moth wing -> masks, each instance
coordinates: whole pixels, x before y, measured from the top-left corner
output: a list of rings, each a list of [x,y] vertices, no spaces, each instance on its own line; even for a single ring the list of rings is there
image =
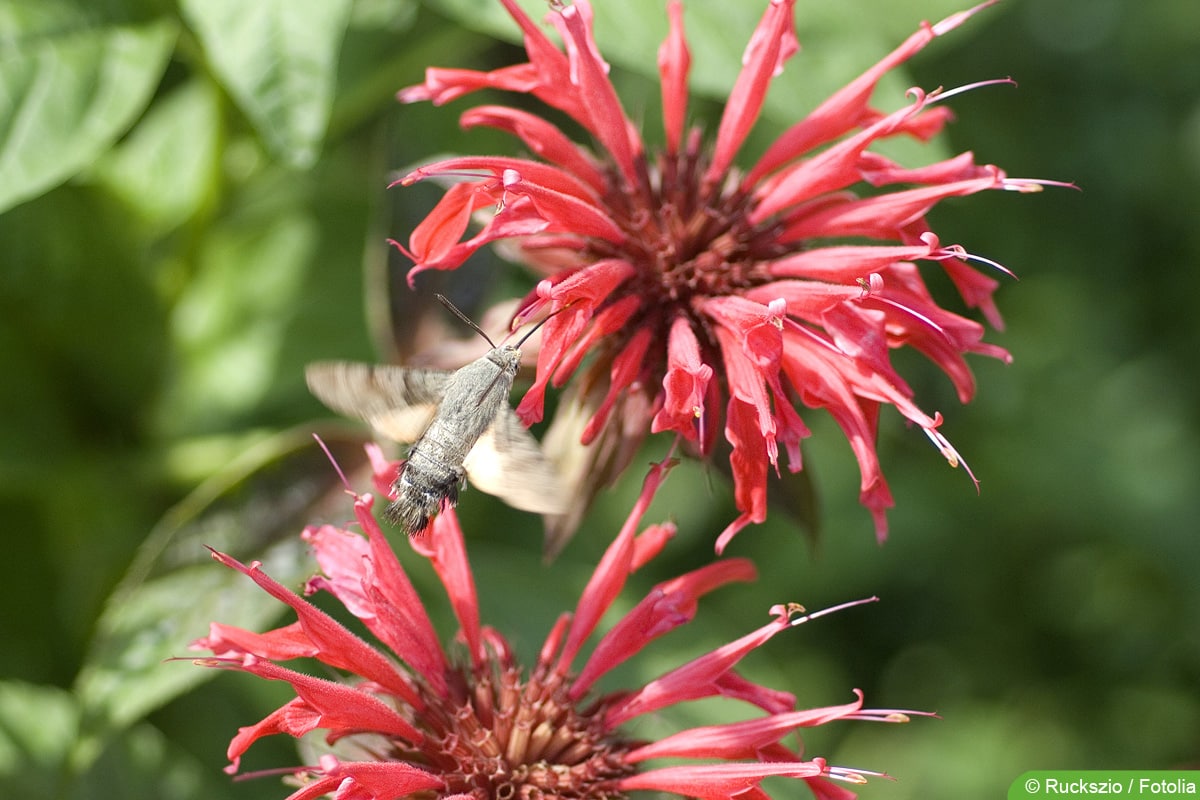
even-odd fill
[[[562,480],[556,468],[544,455],[537,441],[522,424],[512,409],[505,406],[500,411],[492,425],[486,430],[464,460],[464,467],[472,484],[480,490],[498,497],[514,508],[536,513],[558,515],[567,511],[568,501]]]
[[[318,362],[307,365],[305,373],[308,386],[313,395],[333,411],[365,421],[382,434],[397,441],[408,443],[415,442],[427,428],[437,410],[451,373],[439,370],[407,368],[389,365],[373,365],[349,362]]]

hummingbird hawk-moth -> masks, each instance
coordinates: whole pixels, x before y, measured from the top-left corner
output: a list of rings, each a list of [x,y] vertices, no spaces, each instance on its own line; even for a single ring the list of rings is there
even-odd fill
[[[396,498],[386,509],[383,516],[412,535],[422,531],[444,504],[454,506],[464,480],[522,510],[551,515],[563,514],[568,506],[559,475],[508,403],[523,344],[498,346],[476,325],[439,294],[438,298],[486,339],[492,350],[456,371],[344,362],[318,362],[306,366],[306,379],[311,392],[332,410],[367,422],[378,432],[401,443],[413,443],[393,487]]]

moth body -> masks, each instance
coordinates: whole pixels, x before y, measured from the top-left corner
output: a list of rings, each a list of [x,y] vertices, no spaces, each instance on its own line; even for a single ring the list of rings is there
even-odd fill
[[[520,351],[512,347],[499,347],[451,374],[433,419],[409,452],[408,457],[393,487],[398,497],[385,510],[387,520],[402,525],[410,535],[424,529],[429,519],[446,503],[452,506],[457,503],[458,493],[468,474],[463,463],[484,432],[492,426],[501,407],[506,407],[520,357]]]
[[[396,498],[384,511],[384,516],[411,535],[420,532],[445,505],[454,506],[465,481],[519,509],[547,515],[563,514],[568,506],[560,477],[507,402],[519,363],[520,349],[503,345],[455,371],[339,362],[321,362],[308,365],[305,375],[311,392],[334,411],[364,420],[383,435],[402,443],[414,443],[393,486]]]

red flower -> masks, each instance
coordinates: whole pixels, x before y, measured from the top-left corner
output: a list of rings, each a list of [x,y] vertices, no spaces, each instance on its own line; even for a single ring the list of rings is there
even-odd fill
[[[822,758],[806,759],[783,740],[798,729],[843,719],[907,722],[909,712],[863,709],[861,692],[847,705],[796,711],[793,695],[754,684],[735,672],[740,659],[778,634],[826,612],[804,616],[796,606],[777,606],[768,624],[658,677],[640,688],[594,696],[595,683],[655,639],[694,619],[700,597],[730,582],[753,580],[755,569],[746,559],[723,559],[656,586],[581,658],[585,646],[631,574],[656,556],[675,532],[671,525],[636,526],[668,469],[653,467],[635,508],[594,572],[573,613],[564,613],[550,632],[531,671],[525,672],[502,634],[481,622],[480,606],[454,509],[437,515],[428,536],[409,540],[439,575],[458,623],[462,657],[455,659],[442,646],[422,602],[372,515],[370,495],[355,500],[356,518],[366,536],[327,525],[304,530],[324,574],[311,579],[306,591],[328,590],[387,649],[365,642],[323,611],[265,575],[258,563],[246,565],[215,551],[216,560],[243,573],[296,612],[297,622],[260,634],[215,623],[196,646],[214,653],[200,664],[245,672],[290,684],[296,696],[260,722],[241,729],[229,745],[230,772],[237,772],[241,757],[257,739],[277,733],[298,737],[323,730],[328,749],[312,763],[289,770],[300,786],[288,800],[323,797],[387,800],[400,797],[495,798],[501,797],[618,798],[633,790],[651,789],[695,797],[767,797],[758,784],[768,775],[804,779],[817,797],[852,797],[830,779],[859,784],[874,773],[829,766]],[[719,695],[743,701],[764,712],[749,720],[686,730],[656,742],[637,742],[621,731],[626,722],[681,702]],[[323,663],[325,677],[318,678],[276,663],[302,657]],[[704,760],[688,767],[645,768],[646,761],[662,758]],[[391,474],[376,449],[374,455],[381,475]]]
[[[1008,178],[998,167],[976,164],[970,152],[934,165],[909,170],[868,149],[878,141],[905,134],[925,140],[939,132],[951,115],[940,102],[953,93],[911,90],[909,104],[889,114],[868,105],[881,76],[990,3],[923,26],[902,45],[783,133],[756,163],[741,171],[734,161],[758,116],[772,78],[797,50],[792,0],[771,0],[745,52],[743,64],[710,147],[697,129],[686,130],[688,55],[680,0],[667,0],[670,31],[659,52],[666,140],[662,152],[649,153],[618,100],[592,34],[592,8],[587,0],[553,6],[549,18],[566,48],[561,51],[512,0],[500,0],[523,31],[529,62],[489,72],[430,68],[424,83],[400,91],[400,100],[444,103],[484,87],[532,95],[575,121],[591,135],[600,153],[577,144],[551,122],[519,109],[484,105],[462,113],[463,127],[487,126],[511,132],[533,153],[531,158],[468,156],[432,163],[400,179],[406,185],[437,176],[460,178],[400,248],[416,262],[409,278],[426,269],[455,269],[484,244],[501,240],[542,279],[513,322],[556,311],[544,328],[535,381],[517,410],[528,423],[541,418],[547,385],[562,386],[592,355],[575,395],[563,404],[576,440],[600,445],[573,472],[585,498],[624,466],[647,432],[672,431],[701,453],[711,453],[721,428],[733,451],[730,459],[740,517],[720,536],[718,551],[747,523],[765,520],[768,462],[777,471],[781,448],[791,471],[800,470],[800,441],[810,433],[794,407],[826,408],[845,432],[862,470],[860,501],[874,514],[877,537],[886,536],[886,509],[894,504],[874,450],[880,408],[888,404],[925,431],[953,466],[960,458],[939,430],[941,416],[923,412],[889,359],[890,350],[910,345],[943,369],[965,403],[976,389],[963,355],[971,353],[1009,360],[1006,350],[982,341],[983,327],[936,304],[914,262],[932,261],[945,270],[966,303],[1001,325],[992,297],[998,282],[976,271],[963,247],[941,244],[925,220],[939,200],[994,189],[1038,191],[1041,182]],[[475,212],[487,212],[481,231],[464,238]]]

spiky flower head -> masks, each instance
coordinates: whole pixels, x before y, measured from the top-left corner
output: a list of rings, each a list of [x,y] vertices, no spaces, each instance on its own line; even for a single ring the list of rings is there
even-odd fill
[[[961,246],[943,244],[926,220],[938,202],[987,190],[1037,191],[1043,182],[1010,178],[997,166],[977,164],[969,152],[924,167],[905,168],[874,151],[875,144],[903,135],[928,141],[951,117],[943,102],[955,92],[910,90],[908,104],[887,114],[869,104],[881,77],[991,3],[922,27],[882,60],[784,131],[755,162],[739,167],[735,160],[757,120],[772,79],[797,50],[792,0],[770,0],[750,40],[713,139],[687,122],[689,55],[682,2],[667,0],[669,32],[658,53],[665,135],[661,150],[650,153],[620,102],[592,32],[593,6],[586,0],[550,4],[549,20],[562,44],[558,45],[511,0],[500,0],[522,31],[529,61],[489,72],[431,67],[422,83],[399,92],[400,100],[445,103],[485,87],[533,96],[590,133],[591,146],[577,143],[550,119],[513,106],[483,105],[463,112],[461,124],[502,129],[519,138],[530,157],[462,156],[427,165],[398,180],[406,185],[432,178],[457,180],[401,248],[415,263],[409,278],[425,270],[456,269],[481,246],[497,242],[541,279],[521,305],[513,323],[554,312],[544,329],[534,382],[517,409],[528,423],[542,418],[545,391],[580,373],[558,413],[554,438],[593,445],[590,456],[573,459],[570,476],[585,499],[626,466],[646,434],[670,430],[701,454],[727,449],[739,515],[718,540],[718,550],[746,524],[766,519],[768,471],[778,469],[782,450],[790,471],[801,469],[800,441],[810,434],[796,407],[826,408],[846,434],[861,469],[860,501],[873,513],[878,538],[887,535],[886,510],[894,503],[875,451],[880,409],[890,405],[926,433],[953,466],[961,461],[940,430],[942,416],[923,411],[889,358],[892,350],[909,346],[946,372],[964,403],[976,390],[966,353],[1009,360],[1006,350],[983,341],[983,325],[941,307],[927,289],[918,262],[942,268],[967,304],[1000,326],[992,295],[998,285]],[[475,217],[484,217],[481,229],[467,234]]]
[[[632,689],[600,694],[596,682],[658,638],[694,619],[702,596],[729,583],[754,579],[755,569],[746,559],[722,559],[657,585],[586,652],[586,646],[632,573],[657,556],[674,533],[672,525],[651,525],[638,532],[640,519],[667,470],[662,464],[652,469],[634,509],[595,569],[574,611],[561,614],[531,667],[525,670],[502,632],[485,625],[460,526],[452,508],[436,517],[427,535],[409,541],[437,572],[458,624],[455,648],[445,648],[420,597],[374,519],[370,495],[355,499],[355,516],[361,533],[324,524],[304,531],[323,573],[308,581],[307,592],[330,592],[378,641],[370,644],[303,597],[271,579],[256,562],[248,565],[216,552],[216,560],[243,573],[296,612],[297,621],[262,634],[216,623],[196,646],[214,654],[198,663],[288,683],[296,695],[260,722],[241,729],[229,745],[230,772],[236,772],[244,753],[261,737],[278,734],[300,738],[323,733],[323,752],[285,771],[298,786],[288,800],[331,796],[340,799],[570,800],[622,798],[634,790],[656,790],[694,798],[767,797],[759,783],[768,776],[803,780],[818,798],[853,797],[835,781],[857,783],[881,773],[831,766],[823,758],[807,758],[787,739],[799,729],[837,720],[908,721],[908,711],[864,709],[861,695],[844,705],[798,711],[793,695],[745,680],[735,669],[741,659],[777,635],[825,612],[806,615],[794,604],[775,607],[767,624]],[[658,741],[639,741],[626,731],[631,721],[680,703],[719,696],[759,711],[744,721],[683,730]],[[322,677],[280,663],[296,659],[316,660]],[[375,450],[381,486],[395,476],[395,465],[386,465]],[[687,765],[651,767],[656,759],[682,759]]]

